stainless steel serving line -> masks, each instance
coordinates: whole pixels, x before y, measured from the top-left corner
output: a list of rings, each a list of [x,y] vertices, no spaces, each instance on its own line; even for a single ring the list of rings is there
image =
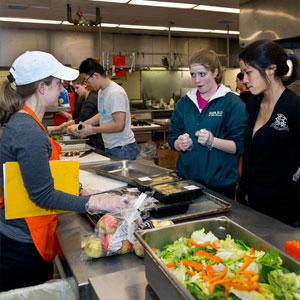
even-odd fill
[[[141,299],[146,299],[157,300],[157,297],[147,282],[145,276],[143,259],[138,257],[133,253],[108,257],[86,261],[81,261],[80,256],[82,252],[82,246],[87,237],[93,232],[93,227],[84,214],[74,213],[60,214],[57,229],[57,234],[66,258],[63,262],[64,268],[69,276],[74,276],[80,291],[81,299],[92,299],[111,300],[120,299],[124,300]],[[214,215],[197,218],[197,220],[220,216],[225,216],[237,223],[272,245],[282,251],[286,240],[297,240],[300,236],[300,228],[295,229],[287,225],[240,204],[219,195],[205,188],[205,192],[219,197],[229,202],[232,206],[229,211]]]

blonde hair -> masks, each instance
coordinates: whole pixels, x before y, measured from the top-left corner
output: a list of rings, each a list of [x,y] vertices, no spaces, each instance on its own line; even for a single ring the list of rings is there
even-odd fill
[[[218,73],[215,79],[218,84],[221,82],[222,78],[222,68],[221,63],[215,51],[207,49],[200,49],[200,50],[194,53],[190,60],[190,66],[194,64],[198,64],[202,65],[207,69],[214,73],[217,68],[218,72]]]
[[[81,74],[77,77],[78,78],[72,81],[72,85],[84,85],[86,81],[84,76],[82,75],[84,74]],[[90,91],[94,91],[91,87],[87,85],[86,87],[85,85],[86,90]]]
[[[14,89],[11,85],[11,83],[8,79],[8,77],[1,78],[0,81],[0,124],[1,126],[8,121],[9,117],[13,114],[21,109],[25,102],[26,98],[36,93],[39,82],[43,82],[47,85],[50,85],[54,77],[51,76],[46,78],[29,84],[18,86]],[[9,78],[13,80],[13,76],[10,73]]]
[[[83,74],[81,74],[76,78],[78,79],[73,80],[72,82],[73,86],[75,84],[83,85],[85,82],[85,76],[84,78]]]

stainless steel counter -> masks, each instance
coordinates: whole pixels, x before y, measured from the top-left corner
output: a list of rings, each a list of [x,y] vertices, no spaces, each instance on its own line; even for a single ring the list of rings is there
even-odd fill
[[[74,277],[80,289],[81,299],[99,299],[103,300],[112,299],[124,300],[147,299],[158,299],[145,279],[143,259],[139,258],[132,253],[121,255],[101,258],[88,261],[80,261],[80,255],[82,252],[81,245],[93,231],[93,227],[83,214],[74,213],[60,214],[57,229],[57,234],[66,258],[64,262],[65,268],[68,269],[68,274]],[[300,238],[300,229],[295,229],[289,226],[240,204],[222,197],[233,205],[228,212],[220,214],[226,216],[278,248],[283,251],[284,243],[287,240],[295,240]],[[213,215],[200,218],[201,219],[218,216],[219,215]]]

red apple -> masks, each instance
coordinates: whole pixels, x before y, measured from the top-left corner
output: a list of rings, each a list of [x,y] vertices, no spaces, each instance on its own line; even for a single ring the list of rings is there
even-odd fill
[[[97,223],[96,227],[99,233],[108,234],[113,234],[116,230],[118,228],[118,224],[117,219],[113,216],[109,214],[105,214],[105,215],[101,217]]]
[[[110,240],[112,239],[112,235],[104,235],[103,246],[103,250],[106,252],[108,252],[108,248]]]
[[[103,255],[102,244],[101,240],[95,237],[93,238],[91,238],[88,240],[84,249],[85,253],[88,257],[97,258],[101,257]]]
[[[132,244],[127,240],[123,240],[122,242],[122,246],[120,250],[120,254],[124,254],[130,252],[132,249]]]
[[[134,247],[135,254],[140,257],[144,257],[144,249],[142,245],[139,241],[136,241]]]

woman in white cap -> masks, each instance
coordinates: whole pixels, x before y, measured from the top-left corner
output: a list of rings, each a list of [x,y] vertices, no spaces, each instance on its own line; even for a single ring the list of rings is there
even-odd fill
[[[82,212],[91,211],[111,211],[118,210],[125,205],[120,199],[102,198],[98,196],[76,196],[55,190],[48,160],[59,160],[60,146],[50,138],[41,122],[47,107],[57,105],[58,96],[63,89],[61,80],[74,80],[80,75],[78,71],[64,66],[49,53],[37,51],[28,51],[16,59],[10,69],[10,75],[0,80],[0,123],[4,128],[0,146],[0,156],[1,166],[9,161],[18,162],[26,190],[30,199],[42,208]],[[48,277],[50,264],[56,255],[55,231],[57,220],[57,215],[52,215],[6,220],[4,209],[3,180],[2,167],[0,181],[1,192],[0,207],[0,291],[39,284],[45,282]],[[15,89],[10,85],[15,84]]]

